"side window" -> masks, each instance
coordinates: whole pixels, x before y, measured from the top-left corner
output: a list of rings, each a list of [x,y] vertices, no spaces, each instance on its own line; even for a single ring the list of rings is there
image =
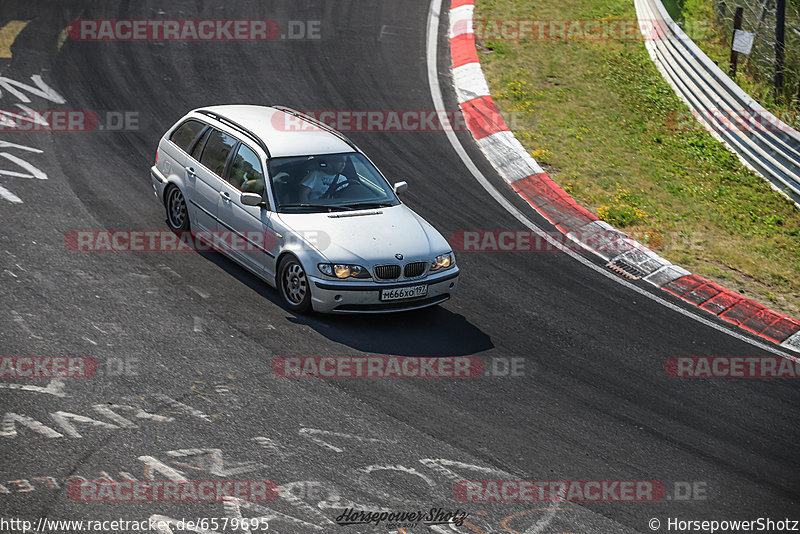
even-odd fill
[[[244,192],[250,192],[264,195],[265,183],[263,169],[260,160],[256,153],[242,143],[236,155],[227,180],[230,184]]]
[[[192,143],[205,126],[202,122],[190,119],[184,123],[174,131],[170,137],[170,140],[186,152],[189,153]]]
[[[226,163],[229,155],[236,143],[236,139],[224,133],[214,129],[209,135],[207,142],[201,156],[200,162],[219,176],[222,177],[224,173]]]
[[[199,161],[202,152],[208,138],[213,129],[209,127],[204,133],[192,150],[191,154],[190,154],[192,158]]]

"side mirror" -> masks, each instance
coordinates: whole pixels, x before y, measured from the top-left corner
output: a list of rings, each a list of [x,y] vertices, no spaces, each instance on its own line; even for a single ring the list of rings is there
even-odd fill
[[[255,193],[243,192],[240,197],[240,201],[243,205],[252,206],[265,206],[262,196]]]
[[[393,184],[393,189],[395,193],[395,194],[399,194],[407,190],[408,186],[407,182],[403,181],[399,182],[397,182]]]

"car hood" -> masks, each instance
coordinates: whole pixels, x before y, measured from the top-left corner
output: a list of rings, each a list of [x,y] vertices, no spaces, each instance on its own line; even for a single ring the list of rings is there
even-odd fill
[[[406,206],[401,204],[391,207],[347,212],[319,213],[277,214],[282,223],[291,231],[307,238],[312,244],[316,240],[318,250],[331,262],[347,262],[371,265],[397,262],[395,254],[402,254],[404,262],[416,260],[430,261],[434,256],[449,251],[450,246],[437,230]]]

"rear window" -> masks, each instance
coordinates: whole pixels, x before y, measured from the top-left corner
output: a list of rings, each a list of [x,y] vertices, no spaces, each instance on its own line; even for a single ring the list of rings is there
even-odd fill
[[[237,142],[235,138],[215,129],[209,136],[199,162],[222,178],[226,164],[230,153]]]
[[[186,152],[189,153],[192,143],[205,126],[202,122],[195,120],[188,120],[174,131],[170,138],[170,140]]]

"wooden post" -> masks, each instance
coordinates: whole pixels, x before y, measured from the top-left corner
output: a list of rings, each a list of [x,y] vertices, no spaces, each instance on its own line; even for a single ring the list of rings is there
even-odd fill
[[[735,78],[737,69],[738,53],[733,48],[733,43],[735,38],[736,30],[741,30],[743,15],[743,7],[737,7],[735,12],[734,23],[734,28],[732,37],[729,74],[731,78]]]

